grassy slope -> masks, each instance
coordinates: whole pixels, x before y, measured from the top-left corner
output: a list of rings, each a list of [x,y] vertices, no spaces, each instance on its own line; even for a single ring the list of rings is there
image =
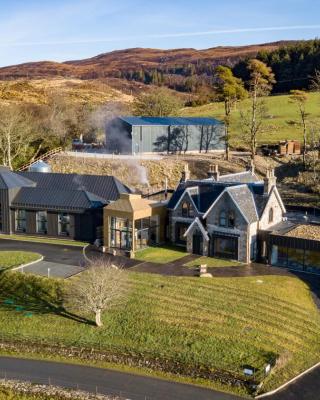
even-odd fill
[[[301,129],[298,124],[299,118],[297,108],[294,104],[290,103],[288,94],[279,96],[271,96],[266,98],[266,103],[268,110],[268,117],[265,121],[264,126],[264,131],[257,140],[261,143],[269,143],[276,142],[280,140],[291,139],[302,139]],[[212,104],[191,108],[185,108],[181,111],[181,115],[190,116],[210,116],[220,119],[224,119],[224,108],[223,103],[210,103]],[[240,121],[240,110],[248,110],[250,103],[248,99],[237,105],[237,109],[233,111],[231,126],[231,145],[236,146],[245,144],[242,135]],[[320,93],[310,93],[306,109],[310,115],[308,119],[320,122]]]
[[[71,320],[55,314],[42,305],[48,303],[39,301],[41,294],[38,290],[36,299],[29,298],[26,310],[31,309],[34,313],[32,317],[24,318],[24,312],[16,311],[15,307],[3,304],[0,308],[0,329],[2,337],[11,340],[15,338],[26,340],[30,339],[55,344],[61,344],[123,352],[128,351],[132,353],[175,360],[182,363],[203,365],[241,373],[243,364],[249,364],[261,370],[272,354],[280,357],[280,365],[276,373],[268,378],[267,388],[275,386],[319,360],[320,356],[320,316],[311,298],[309,288],[297,278],[272,276],[264,277],[200,280],[192,278],[163,277],[147,274],[130,273],[129,277],[131,289],[127,303],[111,311],[104,316],[104,327],[100,329]],[[46,295],[51,293],[55,280],[39,279]],[[19,285],[14,287],[14,296],[19,295]]]
[[[38,260],[42,256],[40,254],[31,252],[15,251],[0,251],[0,270],[5,269],[11,268],[34,261]]]

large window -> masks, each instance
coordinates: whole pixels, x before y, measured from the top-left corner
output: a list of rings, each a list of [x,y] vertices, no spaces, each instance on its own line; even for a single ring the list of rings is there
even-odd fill
[[[220,212],[219,217],[219,226],[224,227],[228,226],[227,225],[227,219],[226,210],[225,212],[224,210]]]
[[[132,250],[132,223],[127,219],[119,218],[115,217],[111,217],[110,229],[110,233],[111,247],[113,247],[125,250]]]
[[[229,210],[229,211],[222,210],[219,215],[219,226],[224,227],[234,228],[235,226],[235,214],[233,210]]]
[[[21,232],[26,232],[26,210],[22,209],[20,210],[16,210],[16,231]]]
[[[37,211],[36,216],[36,221],[37,233],[46,234],[47,234],[47,212],[45,211]]]
[[[141,219],[135,221],[135,245],[136,249],[140,249],[152,245],[158,244],[159,241],[158,236],[158,216],[152,216],[154,217],[149,217]]]
[[[60,213],[58,216],[58,234],[62,236],[69,236],[70,234],[70,215],[65,213]]]
[[[184,237],[184,235],[189,227],[189,224],[183,223],[181,223],[177,222],[175,228],[175,242],[178,244],[182,245],[186,245],[186,237]]]
[[[232,259],[236,260],[238,257],[238,249],[237,251],[238,243],[238,239],[236,238],[223,238],[218,237],[214,238],[214,256],[220,257],[221,258]]]

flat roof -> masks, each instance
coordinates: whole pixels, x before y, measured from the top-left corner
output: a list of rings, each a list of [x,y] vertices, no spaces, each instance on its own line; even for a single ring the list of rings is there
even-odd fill
[[[213,118],[197,117],[155,117],[133,116],[121,116],[120,119],[129,124],[133,126],[194,126],[206,126],[221,125],[223,122]]]

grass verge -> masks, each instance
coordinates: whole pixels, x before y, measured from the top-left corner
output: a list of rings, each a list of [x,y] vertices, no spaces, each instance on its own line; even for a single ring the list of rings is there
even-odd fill
[[[172,262],[177,260],[187,255],[188,255],[183,248],[176,247],[170,246],[163,246],[159,247],[149,247],[145,249],[137,251],[135,255],[135,259],[147,262],[151,262],[164,264]]]
[[[38,243],[54,244],[61,245],[66,245],[70,246],[83,247],[87,245],[89,243],[78,241],[62,239],[48,238],[39,236],[17,235],[13,234],[13,235],[0,234],[0,239],[4,239],[22,241]]]
[[[9,269],[38,260],[41,258],[41,255],[38,253],[19,251],[0,251],[0,271],[6,270]]]

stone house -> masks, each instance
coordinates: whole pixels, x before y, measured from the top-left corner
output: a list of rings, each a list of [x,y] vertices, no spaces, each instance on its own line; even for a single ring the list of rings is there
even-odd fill
[[[255,174],[253,168],[244,172],[220,176],[217,165],[210,168],[207,179],[199,180],[191,180],[188,169],[185,170],[181,181],[168,204],[169,222],[169,238],[171,242],[181,246],[185,246],[188,252],[196,254],[237,260],[246,263],[256,260],[258,247],[257,240],[259,230],[266,230],[282,221],[286,211],[276,186],[276,180],[273,170],[268,171],[266,178],[261,182]]]

